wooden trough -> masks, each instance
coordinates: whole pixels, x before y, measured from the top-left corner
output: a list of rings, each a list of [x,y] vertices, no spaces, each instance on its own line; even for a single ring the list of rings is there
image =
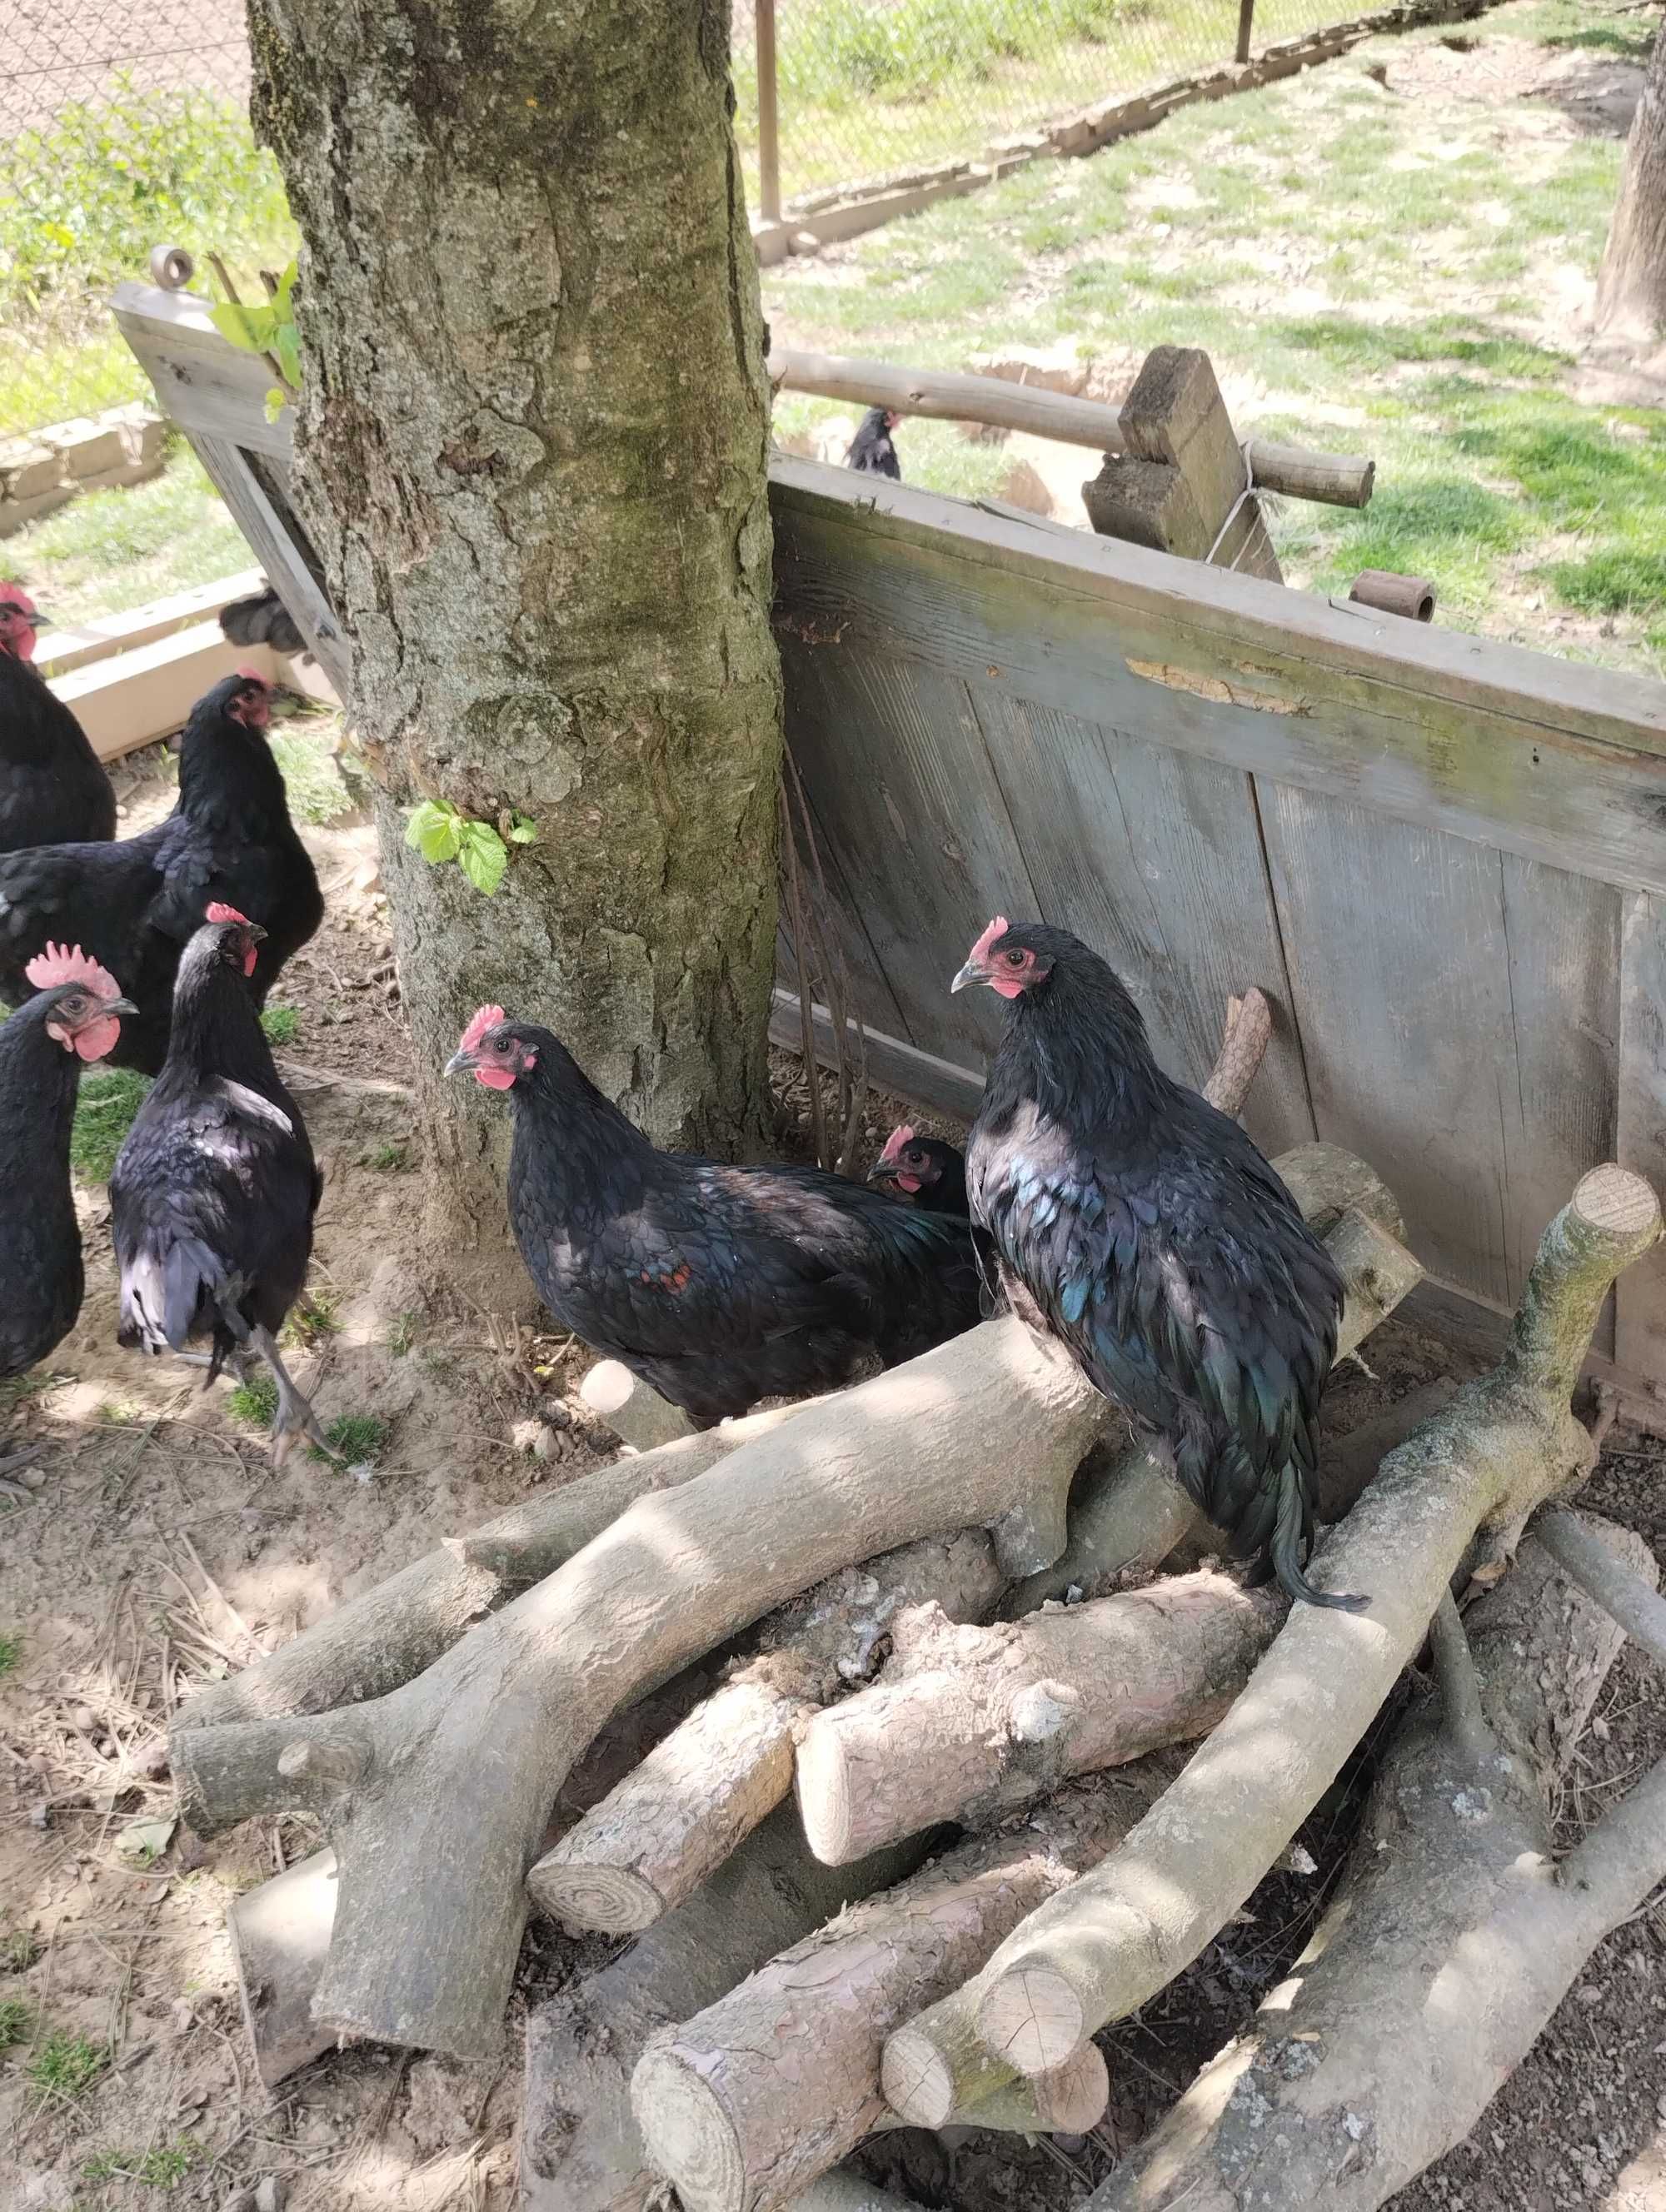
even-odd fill
[[[805,782],[836,899],[873,1081],[953,1113],[974,1107],[995,1015],[946,984],[990,915],[1039,915],[1076,930],[1112,959],[1140,1000],[1166,1066],[1195,1082],[1207,1073],[1227,994],[1258,983],[1278,1006],[1277,1035],[1249,1119],[1269,1154],[1317,1137],[1370,1159],[1402,1199],[1413,1245],[1436,1282],[1419,1296],[1446,1329],[1489,1340],[1520,1294],[1541,1230],[1584,1170],[1614,1158],[1666,1188],[1666,687],[1283,588],[1257,577],[810,463],[778,458],[772,469],[777,605],[789,741]],[[128,285],[116,315],[167,410],[193,442],[332,681],[346,684],[346,646],[287,504],[289,421],[264,422],[263,367],[224,343],[192,298]],[[1666,1259],[1657,1253],[1624,1276],[1596,1344],[1644,1383],[1666,1388]],[[779,1034],[798,1042],[797,1006],[782,997]]]

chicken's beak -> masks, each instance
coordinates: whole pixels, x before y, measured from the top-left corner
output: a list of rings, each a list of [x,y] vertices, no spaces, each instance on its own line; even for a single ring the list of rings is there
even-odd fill
[[[137,1018],[141,1010],[134,1002],[125,997],[118,997],[112,1000],[102,1001],[100,1009],[100,1018],[131,1016]]]
[[[471,1071],[478,1065],[473,1054],[461,1048],[452,1056],[444,1067],[443,1074],[446,1078]]]
[[[952,980],[950,988],[952,995],[971,985],[988,982],[988,971],[974,959],[969,959],[958,972]]]
[[[897,1160],[882,1158],[876,1160],[868,1171],[866,1180],[870,1184],[894,1182],[900,1172],[899,1164]]]

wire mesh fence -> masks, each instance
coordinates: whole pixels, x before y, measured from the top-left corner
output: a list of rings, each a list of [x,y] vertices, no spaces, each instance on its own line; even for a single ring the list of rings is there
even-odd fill
[[[249,69],[242,0],[0,0],[0,440],[145,396],[144,380],[112,328],[105,305],[115,283],[143,272],[151,246],[164,240],[222,252],[234,264],[282,263],[293,238],[276,165],[255,147],[246,114]],[[997,141],[1099,100],[1136,93],[1234,57],[1246,0],[733,0],[737,117],[754,208],[798,202],[939,162],[982,158]],[[1359,14],[1369,0],[1252,0],[1254,47]],[[773,112],[778,181],[768,194],[758,160]]]

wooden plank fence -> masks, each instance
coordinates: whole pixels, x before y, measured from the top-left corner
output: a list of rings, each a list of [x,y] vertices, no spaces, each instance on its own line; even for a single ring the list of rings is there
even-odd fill
[[[1402,1200],[1414,1246],[1444,1286],[1453,1327],[1487,1322],[1515,1301],[1541,1229],[1584,1169],[1616,1156],[1666,1188],[1666,689],[885,481],[778,457],[772,471],[777,605],[789,740],[808,791],[876,1080],[956,1114],[974,1103],[999,1012],[982,993],[949,997],[948,981],[990,915],[1037,915],[1075,929],[1113,959],[1146,1012],[1164,1063],[1194,1082],[1208,1070],[1228,993],[1259,984],[1276,1007],[1275,1039],[1248,1120],[1268,1151],[1322,1137],[1370,1158]],[[264,423],[264,372],[249,373],[186,297],[124,286],[117,316],[169,413],[194,440],[333,678],[345,643],[284,514],[289,422]],[[1596,1349],[1666,1386],[1666,1258],[1628,1273]],[[797,1042],[796,1009],[781,1006],[781,1035]]]

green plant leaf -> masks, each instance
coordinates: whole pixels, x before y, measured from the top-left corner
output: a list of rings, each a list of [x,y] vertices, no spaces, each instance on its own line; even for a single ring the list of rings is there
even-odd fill
[[[436,801],[425,800],[414,810],[406,830],[406,844],[420,851],[424,860],[433,866],[457,859],[462,844],[464,821],[456,810]]]
[[[279,367],[283,375],[292,386],[299,386],[301,376],[301,354],[297,331],[293,322],[279,322],[275,331],[275,350]]]
[[[270,305],[244,306],[224,301],[210,308],[210,319],[220,333],[242,349],[262,353],[273,344],[278,319]]]
[[[516,813],[511,813],[508,842],[517,844],[530,844],[537,842],[538,834],[536,822]]]
[[[279,276],[277,289],[272,303],[281,319],[292,322],[294,319],[292,302],[292,295],[298,279],[298,259],[293,257]]]
[[[264,396],[264,416],[269,424],[276,423],[288,403],[285,394],[279,386],[275,386],[269,387]]]
[[[458,856],[460,868],[474,887],[488,896],[494,895],[501,884],[507,866],[508,849],[499,834],[488,824],[471,822],[465,825],[464,842]]]

